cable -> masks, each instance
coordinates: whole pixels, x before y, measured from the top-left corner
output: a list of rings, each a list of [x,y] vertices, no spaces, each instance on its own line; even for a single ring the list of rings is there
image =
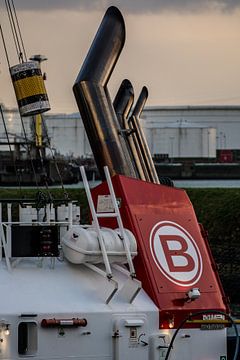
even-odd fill
[[[63,180],[58,166],[57,161],[55,157],[52,149],[50,144],[50,140],[48,134],[46,125],[44,117],[42,117],[42,121],[46,138],[47,140],[47,144],[51,152],[52,159],[53,159],[56,170],[59,177],[59,178],[61,185],[62,190],[64,194],[65,199],[68,200],[69,200],[69,195],[64,187]]]
[[[27,56],[23,40],[20,27],[17,14],[16,9],[14,3],[14,2],[15,1],[11,0],[12,4],[12,6],[16,22],[18,30],[18,31],[20,38],[23,52],[25,59],[26,62],[27,60]]]
[[[27,61],[27,57],[23,40],[16,10],[14,3],[14,0],[5,0],[5,4],[10,25],[12,34],[14,41],[19,61],[23,63],[25,57],[25,61]],[[27,148],[27,152],[30,160],[32,170],[34,175],[36,186],[38,189],[38,182],[36,172],[34,167],[33,160],[31,153],[31,149],[27,137],[25,127],[23,121],[22,116],[20,115],[22,127]],[[42,117],[42,122],[45,127],[45,131],[51,153],[52,153],[52,157],[54,161],[55,167],[60,180],[62,189],[63,190],[65,199],[68,200],[69,198],[68,194],[64,188],[63,181],[57,164],[54,155],[50,146],[50,140],[49,140],[44,120]],[[49,191],[46,172],[44,166],[42,153],[40,147],[38,149],[39,156],[42,168],[44,172],[44,181],[46,188],[48,192],[48,198],[50,202],[52,197]],[[0,28],[7,60],[9,69],[10,69],[10,63],[7,51],[7,49],[2,29],[2,27]]]
[[[11,28],[16,48],[17,54],[19,58],[19,62],[21,60],[23,61],[22,53],[21,48],[20,42],[18,36],[20,36],[20,37],[24,51],[26,57],[26,53],[24,47],[20,29],[19,24],[17,19],[16,10],[14,5],[13,0],[12,1],[13,10],[12,9],[9,0],[5,0],[5,3]],[[29,146],[29,142],[27,138],[25,129],[23,121],[21,115],[20,116],[21,122],[25,140],[27,148],[27,152],[28,152],[35,180],[36,185],[38,188],[38,184],[35,169],[33,163]],[[6,56],[9,69],[10,69],[10,63],[9,59],[5,40],[1,25],[0,24],[1,37],[2,37],[5,53]],[[17,26],[19,33],[19,35],[17,31],[15,21],[17,22]],[[14,21],[13,11],[16,19],[16,21],[15,19]],[[7,135],[7,130],[5,127],[5,129]]]
[[[1,23],[0,25],[0,30],[3,43],[5,54],[7,60],[8,66],[9,69],[10,67],[10,63],[8,54],[6,46],[6,44],[2,28]]]
[[[43,160],[43,155],[40,146],[37,146],[35,145],[38,151],[40,161],[42,170],[43,172],[43,180],[47,189],[48,189],[48,178],[47,180],[48,176],[47,173]],[[37,135],[36,130],[36,120],[35,116],[33,116],[33,121],[34,133],[35,139]],[[42,117],[41,118],[42,120]]]
[[[166,360],[170,359],[169,358],[170,353],[173,346],[173,344],[178,333],[185,323],[193,317],[204,314],[208,313],[212,313],[219,314],[226,316],[230,321],[232,325],[234,328],[236,335],[236,340],[235,351],[234,356],[232,360],[237,360],[239,348],[239,336],[237,327],[232,317],[228,314],[224,312],[216,310],[204,310],[206,311],[201,311],[190,314],[183,320],[182,321],[176,330],[172,338],[167,351],[165,359]]]
[[[44,199],[43,203],[51,203],[52,201],[52,196],[49,190],[47,180],[45,175],[44,178],[45,186],[47,191],[48,197],[41,191],[39,189],[39,184],[38,182],[36,173],[35,168],[33,163],[33,159],[31,154],[31,150],[29,145],[29,141],[28,141],[25,128],[22,117],[20,115],[22,127],[24,135],[24,137],[27,147],[27,151],[30,161],[31,167],[33,171],[35,182],[36,186],[38,190],[38,195],[42,201],[44,197]],[[37,200],[36,201],[37,204],[41,202]],[[37,207],[39,206],[38,204]]]
[[[13,25],[11,20],[9,6],[6,0],[5,0],[5,4],[7,12],[10,25],[11,31],[12,33],[15,46],[17,55],[18,55],[19,51],[19,50],[16,37],[15,36]]]
[[[15,0],[11,0],[11,4],[9,0],[5,0],[5,5],[9,22],[16,50],[17,55],[19,62],[24,63],[22,62],[27,61],[27,56],[25,48],[21,31],[15,6],[14,1]],[[8,67],[10,68],[10,64],[7,53],[6,46],[3,34],[2,27],[1,30],[5,51],[8,63]]]
[[[5,4],[12,34],[15,45],[18,58],[20,63],[24,63],[24,61],[27,61],[27,56],[20,27],[16,10],[14,3],[14,0],[5,0]],[[31,167],[38,192],[37,196],[36,203],[38,209],[41,203],[45,206],[47,202],[50,203],[52,202],[52,196],[49,190],[47,179],[47,175],[44,166],[42,154],[40,148],[38,148],[39,156],[41,164],[44,174],[44,184],[47,190],[48,194],[47,196],[39,190],[39,185],[31,151],[31,145],[27,136],[22,116],[20,114],[21,123],[25,141],[28,158],[30,161]],[[7,60],[9,69],[10,71],[10,63],[7,51],[6,43],[4,37],[2,27],[0,28]],[[5,126],[5,130],[8,137],[7,131]],[[9,138],[8,141],[10,145]],[[28,161],[27,166],[28,168]]]
[[[22,117],[20,114],[21,123],[24,136],[24,137],[26,144],[27,148],[27,152],[29,156],[31,166],[34,176],[36,187],[39,188],[39,187],[38,183],[35,169],[33,164],[33,160],[31,154],[31,150],[29,145],[29,141],[27,137],[25,128]]]
[[[7,129],[5,120],[1,104],[0,107],[0,111],[4,127],[6,135],[9,148],[11,157],[12,159],[13,164],[15,173],[17,180],[20,191],[21,192],[22,192],[21,183],[20,177],[18,172],[17,170],[16,163],[14,158],[13,153],[10,142]]]
[[[9,21],[11,25],[12,32],[13,38],[15,38],[16,43],[14,44],[17,44],[17,54],[20,62],[23,62],[23,54],[20,43],[19,39],[19,35],[17,31],[17,28],[16,23],[13,16],[13,11],[10,4],[9,0],[5,0],[5,2],[8,14]]]

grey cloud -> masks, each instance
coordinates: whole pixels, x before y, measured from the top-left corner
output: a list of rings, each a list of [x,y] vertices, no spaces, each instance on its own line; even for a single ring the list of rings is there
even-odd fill
[[[94,10],[103,10],[112,5],[118,6],[123,11],[131,13],[149,13],[167,10],[168,11],[176,11],[180,12],[189,11],[202,11],[212,9],[224,11],[232,11],[240,7],[240,3],[239,0],[40,0],[16,0],[15,5],[17,10],[54,10],[58,9],[73,10],[85,10],[89,11]]]

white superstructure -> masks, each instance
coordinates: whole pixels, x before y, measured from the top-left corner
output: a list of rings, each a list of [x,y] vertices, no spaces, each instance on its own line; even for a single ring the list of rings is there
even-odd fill
[[[170,342],[175,331],[170,324],[168,328],[159,328],[160,320],[159,309],[143,289],[140,282],[131,274],[123,263],[129,262],[129,268],[135,271],[131,260],[136,254],[136,242],[132,233],[126,229],[121,228],[121,222],[118,212],[93,213],[93,218],[103,217],[119,219],[120,228],[116,230],[99,228],[97,223],[87,226],[78,225],[80,210],[70,202],[68,206],[58,206],[59,219],[55,218],[49,206],[45,209],[45,222],[42,217],[42,211],[37,211],[29,205],[27,209],[20,207],[20,222],[12,222],[11,205],[7,204],[7,221],[2,221],[0,225],[1,230],[0,247],[0,277],[1,295],[0,318],[0,359],[12,360],[33,358],[39,360],[65,360],[69,359],[88,360],[177,360],[181,359],[190,360],[216,359],[216,354],[226,354],[226,330],[224,326],[215,331],[203,331],[199,328],[179,330],[170,357],[166,357]],[[54,251],[49,236],[49,228],[58,226],[63,240],[58,245],[60,251],[57,256],[47,256],[48,251]],[[33,243],[38,244],[45,255],[32,257],[16,256],[16,251],[23,251],[17,245],[22,242],[26,249],[26,255],[34,249]],[[74,264],[75,254],[68,253],[68,247],[71,237],[77,239],[74,251],[80,251],[80,264]],[[21,234],[25,232],[25,238],[29,239],[29,232],[38,230],[25,246]],[[115,194],[110,192],[111,204],[116,203]],[[126,243],[119,246],[119,234],[125,239]],[[108,186],[112,187],[111,180],[108,179]],[[103,244],[99,241],[102,234]],[[130,250],[131,258],[126,254]],[[66,217],[62,217],[63,209]],[[201,346],[201,342],[209,345]],[[91,254],[87,253],[90,246]],[[87,185],[86,192],[90,191]],[[40,251],[37,245],[36,252]]]
[[[37,211],[29,205],[25,208],[20,207],[20,222],[12,222],[11,204],[7,204],[8,214],[8,221],[1,223],[1,233],[0,250],[1,254],[0,269],[0,279],[2,299],[0,313],[0,359],[11,360],[33,357],[37,359],[97,359],[101,360],[112,359],[120,359],[124,356],[134,359],[146,359],[149,350],[146,345],[149,340],[149,336],[155,333],[159,323],[158,309],[141,288],[141,283],[131,277],[126,267],[118,264],[127,261],[126,253],[122,241],[119,237],[121,230],[101,229],[104,242],[103,246],[111,263],[111,276],[107,276],[103,263],[103,254],[97,238],[98,232],[93,225],[87,227],[78,225],[80,211],[70,203],[68,207],[59,206],[57,211],[60,216],[59,221],[53,216],[54,212],[47,206],[45,222],[41,219],[43,211]],[[21,236],[14,240],[14,226],[24,231],[27,238],[29,226],[33,229],[47,227],[46,232],[52,226],[58,225],[63,238],[59,245],[66,249],[56,257],[45,256],[31,257],[13,257],[17,241],[22,242]],[[132,256],[136,255],[136,241],[132,233],[126,229],[124,231]],[[72,264],[65,257],[75,263],[69,243],[74,233],[75,249],[80,257],[80,264]],[[44,251],[48,252],[49,238],[42,238]],[[27,245],[26,256],[32,243],[39,240],[36,232],[34,239]],[[57,322],[56,326],[48,326],[48,322]],[[65,219],[61,216],[64,209]]]
[[[148,348],[140,341],[148,341],[149,335],[154,333],[158,326],[158,310],[142,289],[132,304],[119,293],[106,305],[106,296],[112,291],[106,279],[83,265],[72,265],[66,261],[61,262],[57,261],[55,267],[51,270],[49,261],[46,259],[40,268],[37,260],[25,259],[9,272],[2,261],[0,271],[1,293],[3,297],[1,302],[0,321],[2,329],[0,336],[2,340],[0,344],[0,359],[25,359],[31,356],[37,359],[99,359],[103,360],[117,358],[117,352],[123,358],[118,343],[124,341],[128,343],[127,347],[129,359],[147,359]],[[45,328],[41,327],[42,320],[52,318],[65,320],[75,318],[87,319],[86,327],[67,327]],[[114,269],[114,277],[121,287],[127,280],[127,276]],[[9,335],[4,334],[4,324],[8,324]],[[121,335],[121,339],[117,334],[118,330]],[[22,327],[23,322],[27,327]]]

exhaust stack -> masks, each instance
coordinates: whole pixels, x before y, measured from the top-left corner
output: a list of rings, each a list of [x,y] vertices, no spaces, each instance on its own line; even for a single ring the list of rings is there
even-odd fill
[[[125,25],[122,15],[118,9],[112,6],[106,12],[80,71],[73,88],[74,93],[95,159],[98,169],[103,180],[105,178],[103,170],[103,166],[108,166],[111,175],[120,174],[132,177],[137,177],[136,173],[132,164],[129,152],[124,139],[121,135],[121,129],[118,122],[107,87],[108,82],[116,64],[125,42]]]
[[[128,127],[127,119],[131,110],[134,100],[134,91],[133,87],[131,83],[128,79],[124,79],[121,84],[113,102],[113,106],[115,110],[120,125],[122,129],[126,130]]]
[[[141,178],[139,179],[145,180],[144,174],[138,154],[132,137],[132,133],[127,120],[133,104],[134,100],[134,91],[133,87],[131,83],[128,79],[124,79],[122,82],[114,100],[113,105],[121,128],[122,134],[125,139],[127,147],[136,173],[136,177]]]
[[[140,94],[136,104],[133,111],[132,115],[128,121],[130,129],[132,129],[134,138],[134,142],[140,159],[145,176],[146,180],[154,183],[159,184],[159,180],[156,171],[151,155],[145,136],[140,123],[140,117],[146,101],[148,96],[148,89],[144,86]]]

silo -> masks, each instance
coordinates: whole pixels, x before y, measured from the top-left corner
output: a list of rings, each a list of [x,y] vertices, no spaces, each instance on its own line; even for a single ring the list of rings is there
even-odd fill
[[[167,125],[168,126],[155,123],[149,123],[147,127],[144,129],[146,133],[149,145],[152,156],[166,154],[171,158],[184,158],[188,157],[197,158],[212,158],[216,157],[216,128],[206,126],[199,124],[192,124],[185,122],[178,122]]]

